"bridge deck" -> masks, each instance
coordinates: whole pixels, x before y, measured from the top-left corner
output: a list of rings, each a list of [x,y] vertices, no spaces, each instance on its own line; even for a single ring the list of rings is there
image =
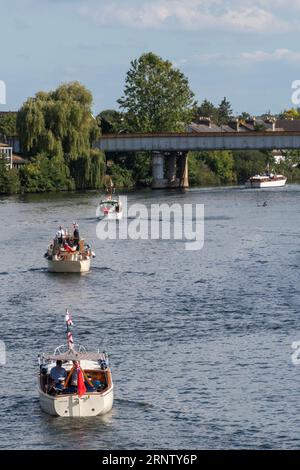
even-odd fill
[[[288,131],[271,131],[263,132],[259,131],[251,132],[238,132],[212,132],[190,133],[170,133],[148,134],[131,134],[103,135],[98,143],[97,147],[106,152],[125,152],[148,151],[189,151],[214,150],[269,149],[300,149],[300,132]]]

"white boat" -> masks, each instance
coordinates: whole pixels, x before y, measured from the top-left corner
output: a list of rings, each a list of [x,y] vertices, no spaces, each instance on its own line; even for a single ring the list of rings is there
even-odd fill
[[[113,198],[109,196],[108,196],[102,199],[101,200],[98,207],[97,214],[98,218],[103,219],[105,218],[111,220],[121,220],[123,215],[122,210],[122,205],[118,198]]]
[[[42,410],[52,416],[69,417],[90,417],[105,414],[111,410],[113,405],[113,388],[112,375],[108,363],[108,357],[106,353],[94,352],[87,352],[85,348],[80,344],[76,350],[71,344],[69,340],[69,329],[68,332],[68,343],[67,347],[64,345],[56,348],[53,354],[48,355],[43,353],[39,357],[39,364],[38,387],[40,403]],[[56,368],[57,361],[62,361],[62,366],[58,368],[64,370],[64,375],[60,380],[59,384],[55,385],[54,381],[51,374],[51,370]],[[77,386],[73,386],[71,381],[74,373],[76,371]]]
[[[245,187],[248,188],[263,188],[282,187],[286,184],[287,180],[288,179],[284,176],[279,174],[275,174],[269,173],[271,174],[256,175],[252,177],[245,183]]]
[[[75,240],[74,236],[70,236],[68,233],[60,239],[56,238],[50,243],[44,256],[48,262],[48,272],[65,273],[86,273],[90,271],[91,259],[96,256],[92,251],[89,245],[85,245],[84,239]]]

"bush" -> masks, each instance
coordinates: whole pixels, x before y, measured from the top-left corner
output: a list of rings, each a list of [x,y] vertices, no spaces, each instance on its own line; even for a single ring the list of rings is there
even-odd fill
[[[135,179],[134,179],[132,171],[117,164],[114,163],[109,167],[108,171],[108,175],[109,174],[113,182],[115,187],[120,188],[126,188],[130,189],[134,187],[135,187]]]
[[[18,172],[14,169],[10,169],[7,165],[5,161],[1,158],[0,161],[0,194],[15,194],[19,192],[20,190],[20,182]]]

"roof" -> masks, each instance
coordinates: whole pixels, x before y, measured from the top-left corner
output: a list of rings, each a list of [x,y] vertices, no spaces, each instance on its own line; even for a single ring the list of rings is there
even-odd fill
[[[29,161],[17,155],[13,154],[12,157],[12,163],[15,164],[25,164],[29,163]]]
[[[299,132],[300,130],[300,119],[278,119],[275,124],[276,130],[293,131]]]
[[[53,354],[49,355],[45,354],[41,354],[41,357],[46,360],[57,361],[57,360],[68,361],[73,361],[88,360],[97,361],[102,360],[105,358],[103,353],[97,352],[85,352],[67,351],[69,352],[58,354]]]

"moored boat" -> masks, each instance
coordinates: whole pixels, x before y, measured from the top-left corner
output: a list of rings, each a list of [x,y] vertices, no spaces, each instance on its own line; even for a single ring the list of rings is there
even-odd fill
[[[55,238],[49,245],[45,256],[48,262],[48,272],[65,273],[84,273],[89,272],[91,264],[91,259],[95,256],[90,246],[85,244],[84,239],[80,238],[79,233],[78,225],[74,223],[74,231],[72,235],[68,230],[65,230],[60,226]]]
[[[247,188],[263,188],[282,187],[286,184],[287,180],[288,179],[284,176],[279,174],[268,173],[261,175],[256,175],[248,179],[248,180],[245,184],[246,189]]]
[[[54,353],[48,355],[43,353],[39,357],[39,366],[38,385],[40,404],[43,411],[53,416],[70,417],[88,417],[106,414],[112,409],[113,403],[113,384],[111,371],[109,367],[107,354],[104,352],[87,352],[85,348],[81,345],[74,347],[72,334],[70,328],[73,324],[68,310],[66,313],[67,335],[67,346],[63,345],[55,349]]]

